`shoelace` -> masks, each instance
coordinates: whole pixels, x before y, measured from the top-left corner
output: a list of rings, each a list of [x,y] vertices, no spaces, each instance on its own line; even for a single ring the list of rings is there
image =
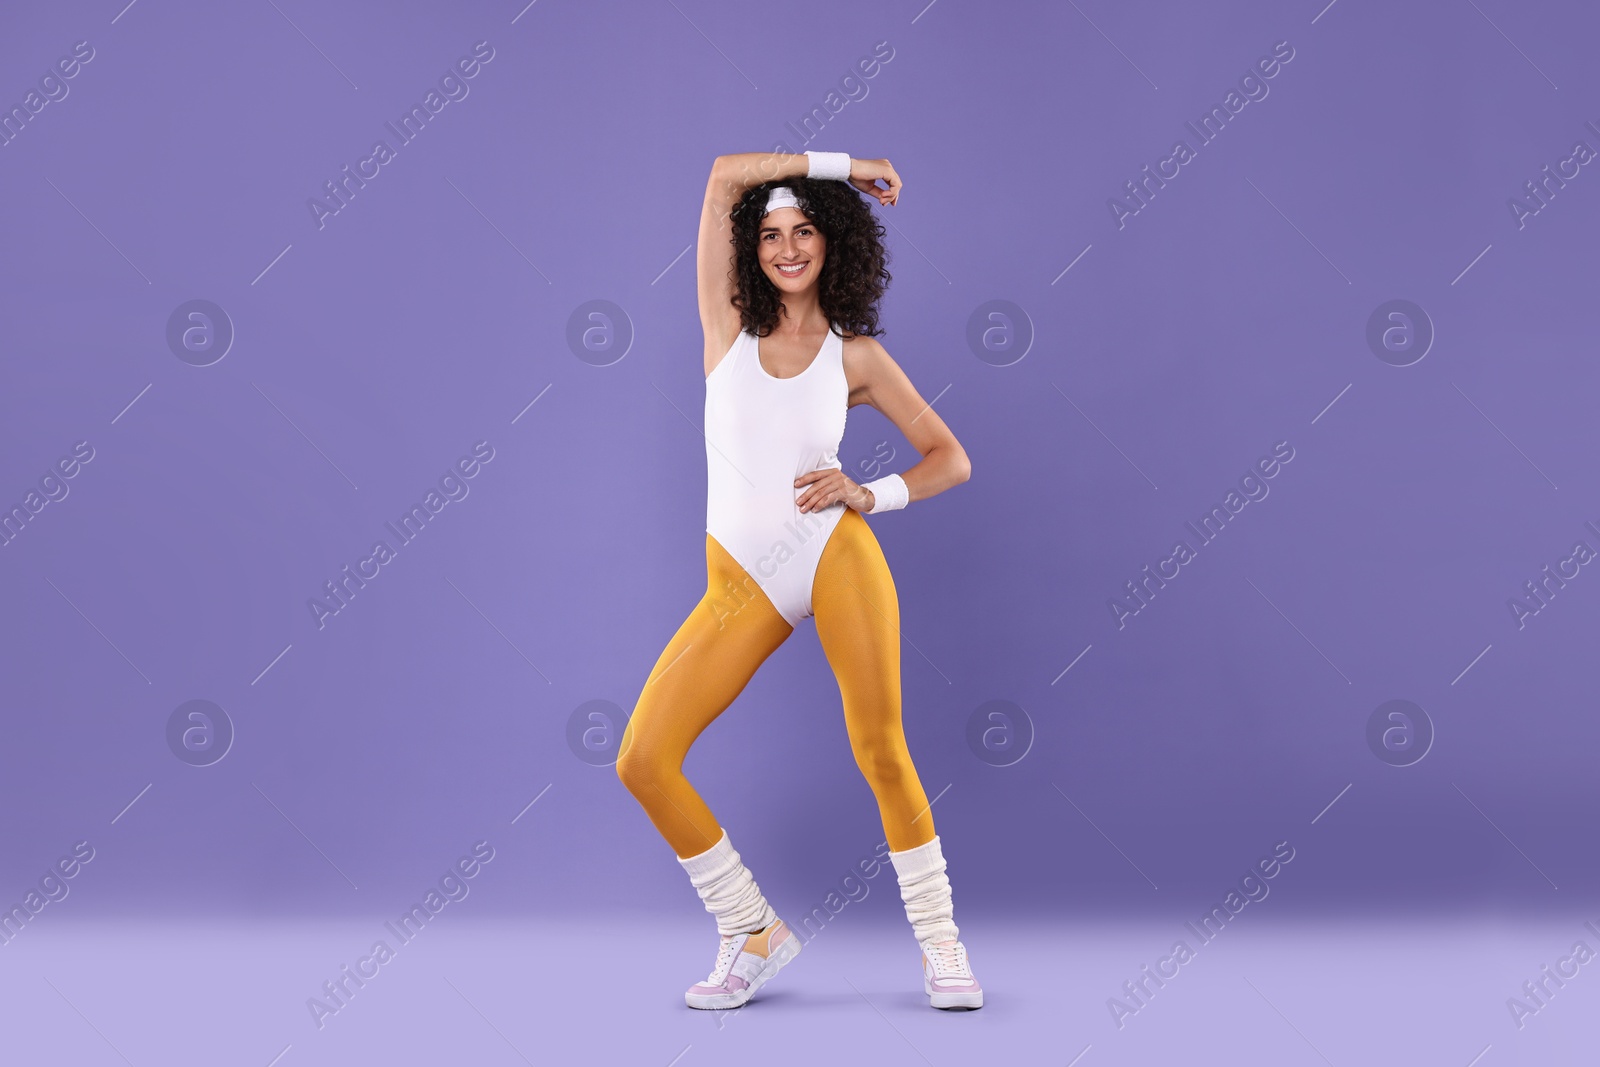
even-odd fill
[[[716,963],[705,984],[714,986],[719,985],[725,980],[743,942],[743,938],[738,935],[722,935]]]
[[[928,957],[933,966],[935,979],[973,979],[964,946],[959,940],[948,943],[934,943],[928,946],[927,951]]]

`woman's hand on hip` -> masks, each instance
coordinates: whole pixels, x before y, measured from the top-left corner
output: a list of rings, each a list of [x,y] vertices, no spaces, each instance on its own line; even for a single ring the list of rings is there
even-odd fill
[[[868,512],[875,504],[874,494],[849,478],[838,468],[823,468],[801,476],[795,480],[795,488],[806,487],[795,501],[802,514],[817,511],[839,502],[864,513]]]

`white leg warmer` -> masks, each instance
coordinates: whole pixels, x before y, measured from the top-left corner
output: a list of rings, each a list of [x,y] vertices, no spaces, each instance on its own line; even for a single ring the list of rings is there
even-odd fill
[[[959,938],[959,929],[953,921],[952,894],[938,835],[930,841],[912,849],[889,853],[896,871],[907,916],[919,943],[926,947],[930,942]]]
[[[719,934],[727,935],[757,931],[771,924],[776,918],[776,914],[757,886],[751,873],[743,864],[725,829],[722,835],[716,845],[701,854],[677,860],[685,868],[707,911],[717,918]]]

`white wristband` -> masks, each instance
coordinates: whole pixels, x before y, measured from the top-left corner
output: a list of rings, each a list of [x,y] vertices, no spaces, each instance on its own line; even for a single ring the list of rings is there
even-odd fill
[[[874,505],[866,514],[873,514],[905,508],[909,500],[909,490],[900,474],[891,474],[861,486],[874,494]]]
[[[847,152],[821,152],[808,150],[804,153],[808,156],[808,178],[839,180],[844,181],[849,179],[851,158]]]

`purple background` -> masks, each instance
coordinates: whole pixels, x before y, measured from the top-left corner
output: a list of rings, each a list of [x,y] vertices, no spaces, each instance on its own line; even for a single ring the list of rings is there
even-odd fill
[[[19,8],[0,37],[0,103],[10,109],[81,39],[95,55],[0,151],[6,211],[0,505],[9,512],[79,440],[95,455],[0,552],[6,623],[3,900],[8,907],[79,839],[96,854],[23,939],[89,922],[353,919],[359,928],[265,994],[284,1015],[479,839],[496,849],[461,908],[481,921],[658,915],[692,922],[700,907],[671,853],[609,767],[585,764],[567,743],[569,719],[590,700],[630,710],[657,655],[704,590],[705,458],[693,247],[706,172],[717,153],[808,147],[892,160],[906,189],[885,220],[892,259],[882,341],[970,453],[971,482],[873,522],[901,592],[906,729],[951,866],[959,922],[1006,914],[1156,917],[1153,932],[1091,981],[1087,1011],[1280,840],[1296,848],[1267,905],[1281,918],[1435,913],[1596,916],[1594,698],[1600,583],[1587,566],[1520,628],[1507,602],[1581,540],[1600,550],[1593,360],[1597,167],[1588,164],[1520,228],[1507,202],[1581,140],[1600,149],[1599,16],[1581,4],[1141,4],[572,4],[163,4]],[[807,621],[690,753],[687,769],[782,912],[811,909],[883,838],[874,803],[850,756],[835,682]],[[1295,454],[1218,537],[1121,628],[1107,605],[1282,440]],[[494,457],[392,562],[320,629],[308,604],[481,441]],[[1282,40],[1294,51],[1252,102],[1119,229],[1107,202],[1158,159]],[[1393,698],[1420,704],[1437,735],[1420,763],[1391,767],[1367,745],[1368,717]],[[165,737],[174,709],[195,698],[222,706],[237,735],[219,763],[186,766]],[[1368,317],[1394,298],[1420,305],[1437,335],[1423,359],[1395,367],[1368,347]],[[889,421],[864,406],[852,415],[840,458],[859,481],[917,460]],[[237,333],[224,358],[195,367],[168,346],[168,320],[194,298],[216,303]],[[994,767],[967,743],[969,719],[994,699],[1019,706],[1033,738],[1021,761]],[[481,40],[494,55],[410,144],[387,129]],[[382,137],[396,157],[320,227],[307,203]],[[1479,994],[1486,1016],[1577,933],[1563,924]],[[996,300],[1010,301],[1021,360],[973,350],[968,332]],[[616,305],[598,351],[570,341],[595,300]],[[854,97],[806,141],[794,127],[842,85]],[[863,906],[898,936],[899,902],[882,880]],[[701,915],[681,984],[710,956]],[[876,45],[883,60],[870,78],[847,78]]]

